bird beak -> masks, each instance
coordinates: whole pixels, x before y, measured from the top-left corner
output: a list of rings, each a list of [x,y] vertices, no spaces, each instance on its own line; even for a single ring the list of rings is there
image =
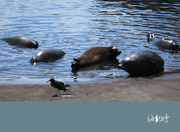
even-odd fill
[[[50,80],[46,81],[49,82],[50,82]]]

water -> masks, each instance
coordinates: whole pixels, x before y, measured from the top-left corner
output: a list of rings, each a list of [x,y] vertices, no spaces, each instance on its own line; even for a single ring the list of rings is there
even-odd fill
[[[160,50],[156,47],[147,43],[147,38],[146,36],[148,32],[154,32],[156,36],[162,38],[162,37],[174,39],[180,45],[180,2],[172,1],[168,3],[162,1],[160,2],[143,2],[140,0],[136,2],[129,0],[114,1],[92,0],[41,0],[1,0],[0,3],[1,7],[0,14],[0,37],[20,36],[24,36],[37,41],[40,45],[37,50],[21,48],[10,45],[0,39],[0,84],[23,83],[35,83],[39,84],[44,83],[52,77],[68,82],[73,81],[73,77],[77,77],[81,81],[85,80],[85,81],[110,78],[126,78],[129,73],[112,66],[107,66],[102,69],[94,70],[80,71],[75,74],[71,72],[71,62],[89,48],[96,46],[115,46],[124,52],[116,58],[120,61],[134,53],[144,49],[153,51],[160,55],[165,61],[165,74],[170,73],[180,73],[180,53],[174,54]],[[55,62],[47,63],[39,63],[35,65],[31,65],[29,61],[34,54],[38,51],[50,48],[59,48],[66,52],[66,54],[62,59]]]

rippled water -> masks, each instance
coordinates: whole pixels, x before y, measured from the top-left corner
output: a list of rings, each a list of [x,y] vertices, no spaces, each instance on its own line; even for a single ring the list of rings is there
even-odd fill
[[[165,73],[180,72],[180,53],[174,54],[160,50],[156,47],[147,43],[147,38],[146,36],[148,32],[154,32],[156,36],[162,38],[162,37],[174,39],[180,45],[180,2],[172,1],[168,3],[162,0],[159,2],[151,2],[140,0],[137,3],[133,0],[114,0],[110,1],[96,0],[45,0],[1,0],[0,3],[1,7],[0,14],[0,37],[20,36],[24,36],[37,41],[40,45],[37,50],[20,48],[8,44],[0,39],[0,84],[21,83],[43,83],[51,77],[58,78],[58,80],[73,81],[72,77],[76,76],[79,79],[86,80],[94,78],[123,78],[128,76],[128,73],[113,66],[106,66],[100,70],[94,70],[80,71],[75,74],[71,72],[71,63],[73,59],[79,56],[88,49],[95,46],[115,46],[123,51],[123,53],[117,57],[119,61],[134,53],[145,49],[153,51],[159,54],[165,61]],[[65,51],[66,55],[62,59],[55,62],[47,63],[39,63],[35,65],[31,65],[29,62],[33,54],[41,50],[50,48],[59,48]]]

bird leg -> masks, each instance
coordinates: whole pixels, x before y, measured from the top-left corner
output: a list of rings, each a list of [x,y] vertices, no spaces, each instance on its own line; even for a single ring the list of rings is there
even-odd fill
[[[59,88],[56,93],[57,97],[58,95],[58,91],[60,95]]]

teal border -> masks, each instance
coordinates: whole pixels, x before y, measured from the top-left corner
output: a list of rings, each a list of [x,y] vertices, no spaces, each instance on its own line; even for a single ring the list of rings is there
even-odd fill
[[[3,132],[51,132],[55,131],[74,132],[118,132],[123,131],[127,132],[138,131],[140,132],[143,131],[147,132],[158,131],[168,132],[180,129],[179,121],[180,117],[180,102],[0,102],[0,131]],[[148,122],[147,118],[149,114],[162,116],[166,114],[169,116],[168,123],[162,122]]]

